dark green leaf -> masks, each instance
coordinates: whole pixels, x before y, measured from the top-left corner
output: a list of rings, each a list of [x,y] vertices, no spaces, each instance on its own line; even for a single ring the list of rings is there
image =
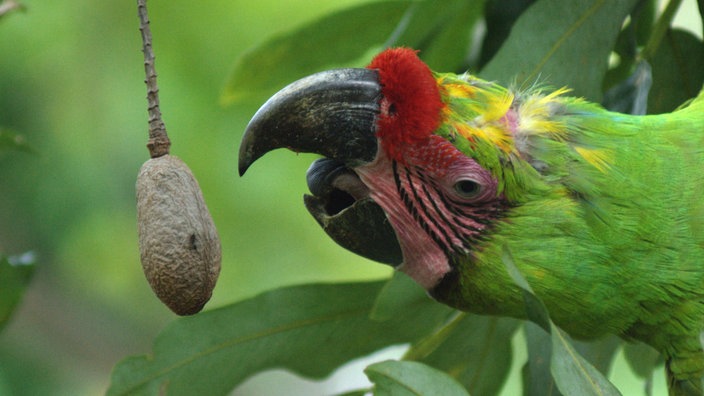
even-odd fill
[[[520,86],[530,86],[537,82],[544,82],[556,87],[565,86],[572,88],[575,95],[583,96],[592,101],[599,101],[601,97],[601,84],[607,69],[609,56],[625,18],[632,10],[636,0],[613,1],[609,0],[576,0],[569,2],[569,7],[563,0],[540,0],[525,11],[514,25],[509,37],[496,55],[479,74],[484,78],[507,84],[515,82]]]
[[[508,375],[513,355],[511,341],[520,321],[514,319],[466,314],[462,314],[444,336],[442,342],[438,345],[427,355],[418,360],[450,374],[472,394],[481,395],[494,395],[498,394]]]
[[[371,312],[370,317],[374,320],[387,320],[393,317],[399,311],[411,309],[414,305],[427,303],[430,299],[424,289],[414,282],[410,277],[399,271],[395,271],[392,277],[384,286],[377,297]],[[450,312],[449,307],[446,311]]]
[[[388,38],[411,3],[405,1],[384,1],[364,4],[339,11],[317,20],[294,31],[271,38],[242,56],[237,62],[234,70],[227,82],[221,100],[227,104],[240,100],[265,98],[289,83],[304,76],[325,69],[355,62],[374,46],[381,46]]]
[[[570,359],[569,365],[575,367],[581,363],[589,371],[587,362],[602,375],[592,373],[592,377],[585,381],[590,388],[592,383],[609,388],[604,394],[618,391],[603,377],[608,374],[615,355],[622,342],[617,336],[609,336],[599,340],[589,342],[581,341],[571,341],[572,349],[567,355],[559,349],[554,352],[553,345],[557,337],[548,335],[533,323],[525,323],[525,330],[529,361],[524,370],[523,376],[524,382],[524,395],[536,395],[534,396],[569,394],[563,387],[570,385],[562,385],[563,393],[558,389],[552,375],[559,375],[551,365],[552,359],[556,354]],[[575,377],[572,373],[572,383],[578,383],[575,379],[584,379],[582,374]],[[577,352],[575,358],[571,354],[575,351]],[[558,329],[554,327],[553,334]],[[584,381],[579,386],[585,386]],[[599,395],[599,390],[594,393]],[[587,392],[583,394],[591,394]]]
[[[562,394],[575,396],[582,395],[620,395],[620,392],[595,368],[578,353],[571,344],[569,337],[553,324],[552,340],[551,372],[556,383]]]
[[[627,114],[640,115],[645,115],[647,111],[647,105],[648,97],[652,84],[652,75],[651,68],[647,61],[643,60],[637,64],[633,73],[625,80],[614,86],[605,93],[602,105],[609,110]]]
[[[19,256],[5,257],[0,254],[0,331],[6,325],[30,282],[35,268],[35,258],[33,252],[29,252]]]
[[[702,24],[702,34],[704,37],[704,0],[697,0],[698,7]]]
[[[616,85],[621,83],[635,73],[634,66],[638,57],[638,49],[643,46],[651,34],[655,15],[655,0],[639,0],[631,13],[629,21],[618,36],[613,51],[617,57],[616,66],[608,70],[603,80],[603,85],[604,90],[610,89]]]
[[[655,369],[663,360],[659,352],[646,344],[638,342],[639,343],[625,343],[623,348],[625,358],[634,373],[643,379],[647,379],[651,378]]]
[[[533,322],[541,327],[551,337],[550,371],[555,382],[561,393],[567,395],[619,395],[618,390],[595,368],[574,349],[568,336],[559,329],[549,318],[548,310],[539,298],[535,296],[531,288],[515,264],[508,247],[504,247],[502,258],[509,274],[517,285],[522,289],[526,306],[526,316]],[[528,378],[526,382],[532,390],[537,388],[536,383],[546,384],[545,374],[539,374],[538,379]],[[547,347],[544,345],[539,347],[536,356],[544,355]],[[546,341],[538,338],[538,342],[543,343]]]
[[[631,14],[631,19],[630,24],[634,26],[635,34],[635,39],[638,46],[642,46],[645,45],[652,32],[657,12],[657,0],[639,0]]]
[[[480,67],[484,65],[496,54],[507,38],[516,20],[535,0],[489,0],[486,5],[485,17],[486,21],[487,29],[486,35],[483,41],[480,58]]]
[[[443,27],[443,22],[447,22],[447,19],[452,16],[450,9],[459,3],[460,0],[450,0],[441,2],[423,1],[413,2],[394,31],[385,44],[385,46],[407,46],[424,51],[426,46],[428,45]]]
[[[572,343],[576,351],[601,373],[605,375],[608,375],[615,356],[620,346],[624,343],[621,339],[613,335],[611,335],[592,341],[573,341]]]
[[[696,96],[704,82],[704,43],[690,33],[682,30],[669,30],[663,39],[654,57],[651,62],[653,78],[653,83],[648,102],[648,114],[657,114],[671,112],[688,99]]]
[[[426,395],[431,396],[439,395],[448,396],[468,396],[467,391],[451,377],[443,372],[418,362],[400,361],[394,361],[390,360],[374,364],[366,368],[365,372],[371,381],[375,383],[374,395],[381,396],[391,395],[396,396],[401,396],[405,395],[414,396]]]
[[[508,247],[504,246],[502,254],[502,260],[508,272],[515,284],[519,286],[522,290],[528,319],[540,326],[549,334],[551,330],[551,323],[547,309],[539,298],[535,296],[530,286],[515,264]]]
[[[7,150],[15,150],[28,152],[32,152],[31,148],[26,142],[22,136],[5,129],[0,128],[0,152]]]
[[[355,390],[335,395],[337,396],[364,396],[370,394],[371,390],[372,389],[363,389],[359,390]]]
[[[408,29],[392,44],[408,46],[419,49],[421,58],[434,70],[445,71],[462,72],[466,70],[465,62],[470,48],[470,42],[475,24],[483,14],[483,1],[450,0],[452,1],[434,2],[429,1],[418,3],[408,23]]]
[[[349,284],[311,285],[278,289],[248,300],[191,317],[178,319],[155,339],[153,355],[129,358],[117,365],[113,373],[109,395],[153,395],[168,389],[168,395],[225,394],[246,378],[257,372],[274,367],[286,368],[307,377],[322,378],[347,361],[390,345],[411,342],[427,334],[447,315],[447,308],[428,300],[423,304],[417,304],[385,321],[369,320],[370,310],[384,282]]]
[[[524,326],[528,356],[528,360],[522,369],[523,391],[523,396],[560,396],[561,394],[554,381],[551,373],[550,366],[552,351],[552,343],[550,335],[546,333],[543,329],[534,323],[530,322],[526,322]]]

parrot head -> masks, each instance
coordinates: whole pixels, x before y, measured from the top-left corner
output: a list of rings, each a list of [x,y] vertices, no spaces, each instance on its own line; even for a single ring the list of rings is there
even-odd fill
[[[515,145],[521,144],[510,135],[518,116],[511,108],[514,96],[504,88],[469,75],[439,74],[430,70],[410,48],[392,48],[377,55],[367,68],[334,70],[318,73],[293,83],[276,94],[256,113],[246,130],[240,150],[239,169],[242,175],[253,162],[270,150],[281,148],[320,154],[325,157],[314,162],[308,172],[308,184],[313,196],[305,197],[308,209],[338,243],[358,253],[394,265],[439,299],[458,282],[459,263],[467,261],[492,236],[492,230],[525,193],[536,167],[524,167]],[[350,242],[351,236],[363,236],[363,243]],[[374,251],[400,252],[382,257]],[[355,219],[351,221],[339,221],[340,215]]]

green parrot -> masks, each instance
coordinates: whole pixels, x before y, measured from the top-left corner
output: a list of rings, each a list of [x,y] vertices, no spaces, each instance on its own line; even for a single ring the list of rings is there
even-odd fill
[[[263,154],[278,147],[324,155],[308,170],[309,189],[331,214],[355,209],[354,202],[370,200],[383,210],[362,215],[382,218],[369,219],[369,224],[390,223],[403,260],[397,266],[442,303],[472,313],[526,318],[523,294],[509,275],[501,256],[507,248],[521,273],[547,307],[554,322],[576,338],[594,338],[610,333],[647,343],[665,355],[670,394],[702,394],[704,354],[700,337],[704,322],[704,92],[684,107],[670,114],[638,116],[610,112],[596,104],[566,95],[568,89],[509,89],[469,74],[434,73],[410,48],[392,48],[377,55],[367,68],[332,70],[312,75],[287,86],[264,104],[249,123],[240,148],[240,175]],[[374,230],[354,230],[350,232],[378,232]]]

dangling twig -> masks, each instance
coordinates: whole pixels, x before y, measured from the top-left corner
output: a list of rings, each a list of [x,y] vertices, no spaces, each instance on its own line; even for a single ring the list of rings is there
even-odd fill
[[[146,0],[137,0],[140,23],[140,30],[143,42],[144,64],[146,77],[145,82],[147,89],[147,95],[149,119],[149,140],[147,144],[151,158],[159,157],[169,153],[170,143],[160,111],[158,94],[157,75],[154,64],[155,59],[152,47],[152,38],[146,4]]]

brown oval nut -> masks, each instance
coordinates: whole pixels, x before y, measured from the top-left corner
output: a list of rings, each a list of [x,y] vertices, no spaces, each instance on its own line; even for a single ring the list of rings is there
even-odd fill
[[[141,262],[146,277],[155,293],[171,310],[180,315],[190,315],[199,312],[211,296],[220,271],[221,263],[221,249],[219,237],[202,195],[199,185],[187,165],[175,156],[165,155],[145,162],[139,173],[136,186],[138,227]]]

